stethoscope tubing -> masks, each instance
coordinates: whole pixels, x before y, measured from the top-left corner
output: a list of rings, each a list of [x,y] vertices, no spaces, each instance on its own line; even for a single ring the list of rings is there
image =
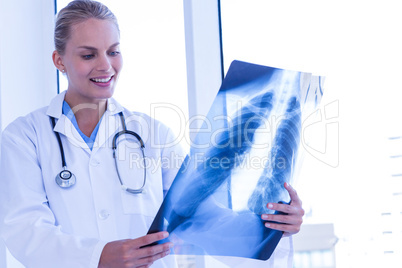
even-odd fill
[[[124,130],[117,133],[114,137],[112,142],[113,156],[115,163],[116,171],[118,175],[118,177],[123,189],[131,193],[136,194],[142,193],[144,189],[146,181],[146,169],[145,152],[144,154],[145,147],[143,142],[140,136],[136,133],[135,132],[124,129]],[[125,186],[121,179],[120,173],[118,167],[118,163],[116,155],[117,145],[117,141],[119,137],[124,134],[127,134],[135,136],[140,143],[140,147],[142,154],[143,158],[143,162],[144,168],[143,167],[144,173],[144,178],[142,186],[138,189],[131,189]],[[125,128],[125,123],[124,126]]]
[[[57,131],[53,131],[57,134],[56,135],[60,150],[62,163],[62,167],[66,170],[67,166],[66,164],[65,157],[64,149],[62,143],[61,138],[58,132]],[[54,117],[51,117],[53,129],[54,129],[56,124],[55,119]]]
[[[136,132],[127,130],[124,117],[123,112],[120,112],[119,114],[123,128],[123,130],[115,134],[112,141],[113,158],[114,158],[116,170],[122,189],[130,193],[134,194],[138,194],[143,193],[145,187],[146,181],[146,169],[145,152],[145,147],[144,143],[142,139]],[[116,152],[117,148],[118,138],[125,134],[132,135],[137,139],[140,144],[140,148],[142,153],[143,158],[144,170],[144,178],[143,183],[141,187],[137,189],[132,189],[127,187],[122,181],[118,167]],[[58,143],[60,151],[61,158],[63,170],[57,174],[55,180],[58,185],[62,188],[69,188],[75,185],[76,180],[75,176],[72,172],[67,169],[64,150],[63,146],[59,132],[54,130],[56,123],[54,117],[51,117],[51,121]]]

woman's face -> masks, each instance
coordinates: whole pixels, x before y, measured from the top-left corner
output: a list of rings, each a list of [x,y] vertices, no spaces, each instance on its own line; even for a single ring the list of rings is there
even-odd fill
[[[68,78],[68,88],[66,97],[73,105],[85,103],[92,103],[112,97],[122,65],[122,58],[119,45],[119,33],[117,27],[112,21],[95,19],[90,19],[72,26],[72,34],[66,45],[65,54],[59,57]]]

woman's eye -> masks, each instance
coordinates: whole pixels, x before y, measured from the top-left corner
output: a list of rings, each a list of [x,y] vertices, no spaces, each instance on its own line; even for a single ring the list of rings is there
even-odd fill
[[[118,51],[114,51],[110,52],[111,57],[112,56],[116,56],[120,54],[120,52]]]
[[[83,55],[82,58],[86,60],[93,58],[95,56],[92,54],[88,54],[90,55]]]

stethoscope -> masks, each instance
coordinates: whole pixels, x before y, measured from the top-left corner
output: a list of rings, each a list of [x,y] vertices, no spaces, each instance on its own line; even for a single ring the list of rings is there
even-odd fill
[[[112,144],[113,156],[115,163],[116,170],[122,189],[130,193],[134,194],[138,194],[143,193],[146,182],[146,171],[145,152],[144,154],[145,147],[143,141],[140,136],[136,133],[132,131],[127,130],[123,113],[121,111],[119,114],[123,128],[123,130],[115,134],[113,138]],[[116,154],[116,151],[118,142],[118,138],[125,134],[132,135],[137,139],[140,144],[140,148],[142,153],[143,158],[143,162],[144,176],[143,183],[141,187],[137,189],[130,188],[123,184],[123,182],[120,176]],[[64,151],[61,139],[59,132],[54,131],[56,135],[58,142],[60,150],[61,157],[63,170],[55,176],[55,180],[58,185],[62,188],[69,188],[76,184],[76,177],[72,172],[67,169],[67,164],[66,164]],[[52,125],[54,130],[56,123],[54,117],[51,117]]]

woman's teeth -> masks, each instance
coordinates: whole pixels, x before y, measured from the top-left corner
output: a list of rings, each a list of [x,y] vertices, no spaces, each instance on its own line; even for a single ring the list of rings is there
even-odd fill
[[[110,81],[112,77],[108,77],[110,78],[105,78],[101,79],[93,78],[89,80],[99,83],[106,83]]]

